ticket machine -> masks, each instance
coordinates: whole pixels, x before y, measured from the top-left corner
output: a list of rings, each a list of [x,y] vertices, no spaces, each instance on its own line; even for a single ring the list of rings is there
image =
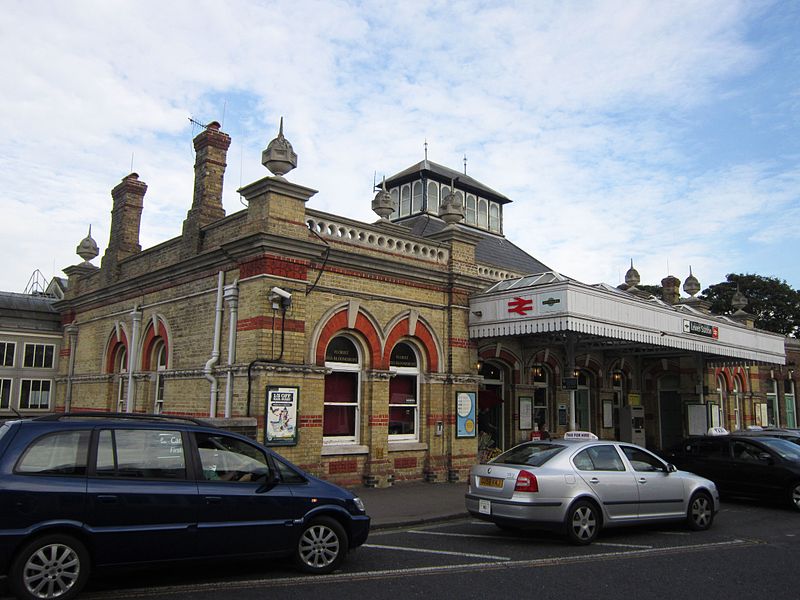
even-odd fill
[[[644,407],[639,404],[634,406],[624,406],[619,408],[620,432],[620,440],[633,443],[641,446],[645,446],[645,430]]]

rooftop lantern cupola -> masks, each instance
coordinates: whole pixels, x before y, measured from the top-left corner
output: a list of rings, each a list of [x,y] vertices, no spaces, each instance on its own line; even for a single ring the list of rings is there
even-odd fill
[[[447,223],[447,225],[452,227],[464,220],[465,214],[465,210],[461,197],[455,193],[455,180],[452,180],[449,193],[442,201],[440,205],[439,215],[441,219]]]
[[[281,117],[278,136],[269,143],[267,147],[262,153],[262,164],[277,177],[281,178],[287,173],[297,167],[297,155],[293,150],[292,146],[288,140],[284,137],[283,130],[283,117]]]
[[[372,202],[372,210],[380,217],[382,221],[388,221],[388,217],[395,211],[394,203],[392,198],[386,187],[385,176],[380,189],[376,194]]]

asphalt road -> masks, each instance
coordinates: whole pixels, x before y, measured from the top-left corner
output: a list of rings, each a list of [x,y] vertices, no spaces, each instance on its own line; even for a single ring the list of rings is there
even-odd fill
[[[213,564],[200,567],[109,573],[94,578],[81,598],[88,600],[137,598],[181,600],[191,598],[215,599],[352,598],[464,598],[607,599],[700,598],[704,600],[745,598],[800,599],[800,587],[796,575],[800,561],[800,514],[781,507],[764,507],[754,503],[726,502],[709,532],[691,532],[681,525],[649,526],[605,531],[590,547],[574,547],[554,533],[506,533],[489,524],[469,519],[372,533],[366,545],[350,554],[341,571],[327,576],[305,576],[297,574],[286,561]]]

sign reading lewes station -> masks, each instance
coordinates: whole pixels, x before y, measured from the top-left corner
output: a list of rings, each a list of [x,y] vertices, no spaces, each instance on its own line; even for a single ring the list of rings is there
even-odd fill
[[[683,319],[683,329],[685,333],[690,333],[707,337],[710,337],[714,339],[718,339],[719,335],[718,327],[703,323]]]

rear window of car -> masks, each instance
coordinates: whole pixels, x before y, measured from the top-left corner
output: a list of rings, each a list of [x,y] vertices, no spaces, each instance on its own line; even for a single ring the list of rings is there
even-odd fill
[[[43,436],[33,441],[27,448],[17,464],[15,472],[25,474],[50,475],[84,475],[86,470],[90,432],[85,430],[79,431],[67,431],[54,433]]]
[[[524,465],[536,467],[543,465],[554,456],[564,450],[564,445],[542,443],[535,444],[524,444],[513,448],[509,450],[490,461],[495,464],[503,464]]]

